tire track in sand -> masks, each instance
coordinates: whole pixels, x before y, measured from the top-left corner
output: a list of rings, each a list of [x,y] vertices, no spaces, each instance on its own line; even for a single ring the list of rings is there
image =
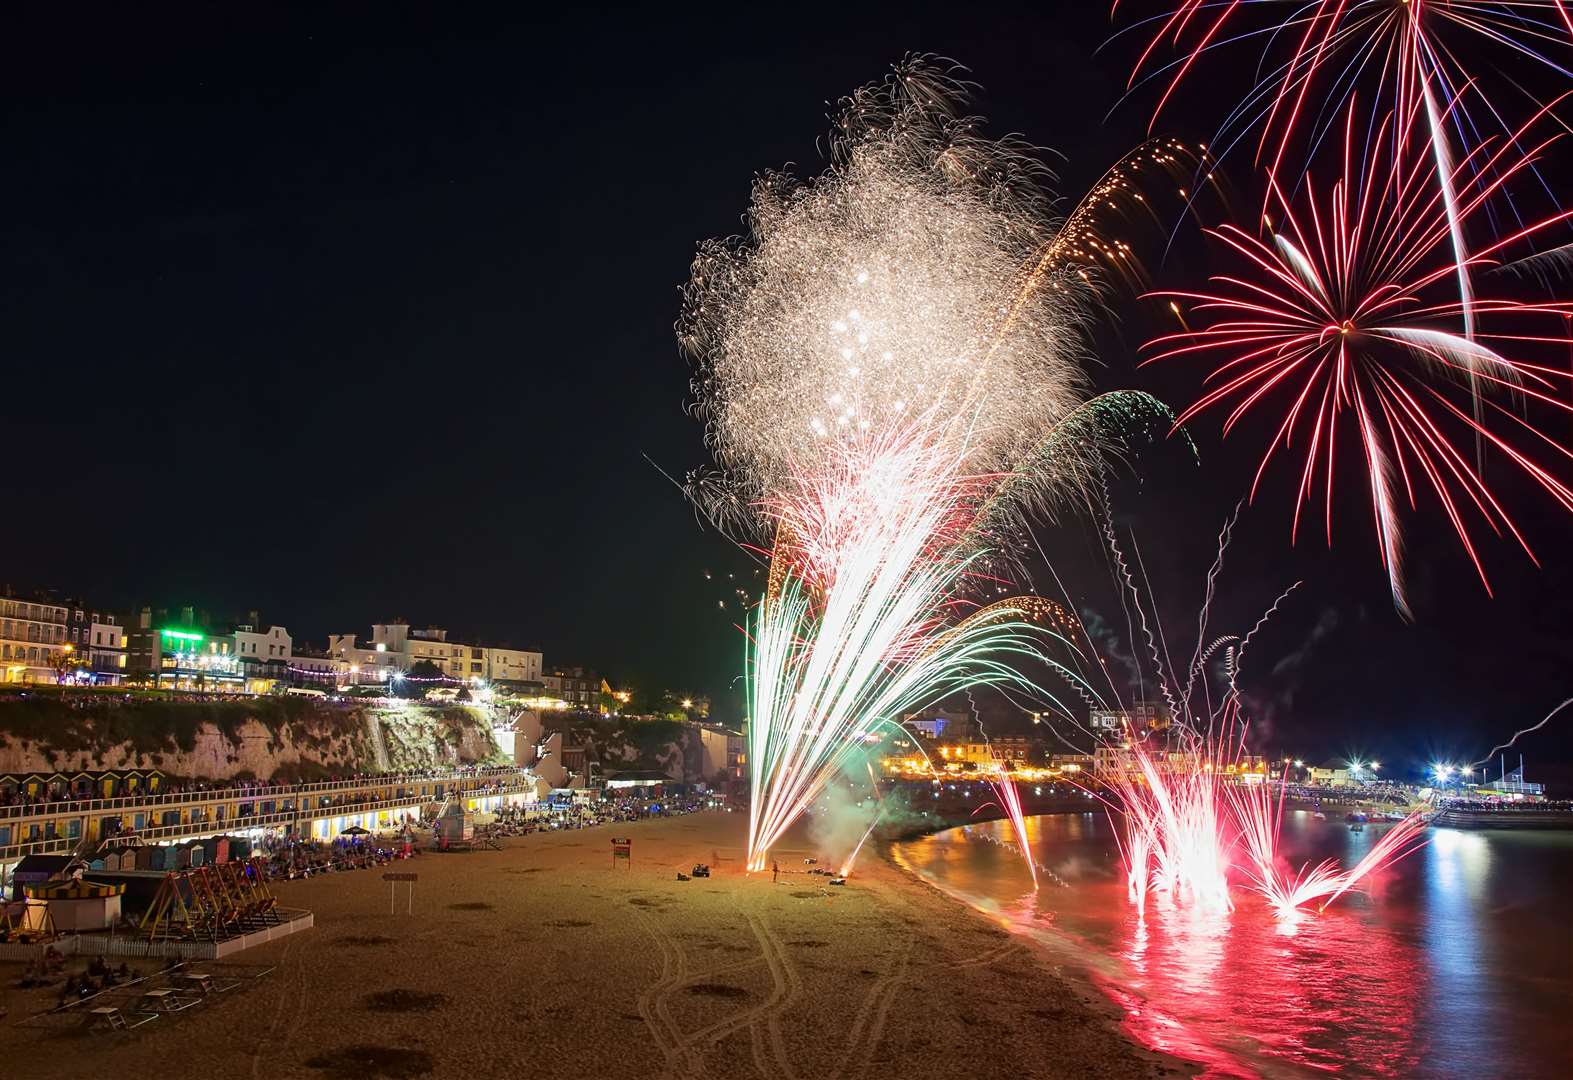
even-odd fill
[[[291,961],[291,953],[299,935],[290,935],[280,954],[278,968],[282,974],[287,973],[288,978],[281,978],[280,999],[272,1020],[253,1053],[251,1073],[253,1080],[260,1080],[262,1056],[275,1043],[291,1045],[308,1014],[308,997],[309,981],[306,974],[304,957]],[[286,1015],[293,1004],[294,1014],[286,1025]]]
[[[775,948],[746,915],[760,945],[762,954],[701,970],[692,970],[684,946],[661,926],[656,917],[640,911],[637,916],[661,952],[661,967],[657,979],[638,995],[638,1008],[666,1063],[667,1072],[676,1078],[705,1076],[704,1053],[726,1036],[773,1013],[788,998],[795,975],[783,975],[778,943]],[[670,1008],[676,995],[691,985],[764,963],[772,977],[772,991],[765,1001],[686,1033]]]

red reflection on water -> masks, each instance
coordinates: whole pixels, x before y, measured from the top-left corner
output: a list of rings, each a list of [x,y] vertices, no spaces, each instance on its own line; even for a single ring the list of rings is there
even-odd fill
[[[1372,880],[1373,894],[1351,893],[1325,912],[1282,922],[1265,898],[1243,886],[1233,890],[1233,911],[1151,898],[1143,912],[1128,901],[1120,863],[1104,821],[1088,817],[1028,820],[1028,836],[1063,886],[1022,893],[1026,880],[1011,856],[980,827],[950,840],[932,837],[924,849],[925,869],[1050,948],[1083,960],[1094,983],[1125,1011],[1124,1029],[1141,1044],[1199,1064],[1207,1078],[1327,1073],[1367,1076],[1412,1076],[1430,1066],[1417,1021],[1425,1001],[1437,992],[1426,941],[1417,931],[1414,896],[1384,897],[1390,882],[1384,873]],[[1337,855],[1356,855],[1371,838],[1351,838],[1340,829],[1321,827],[1314,831],[1296,828],[1291,858],[1324,857],[1329,840],[1348,846]],[[1003,904],[989,898],[1016,897]]]
[[[1248,1076],[1277,1059],[1328,1072],[1352,1070],[1370,1076],[1408,1076],[1421,1058],[1413,1031],[1417,997],[1430,981],[1423,951],[1386,933],[1370,933],[1359,910],[1336,909],[1289,924],[1280,923],[1266,903],[1253,896],[1241,896],[1233,913],[1188,910],[1172,905],[1149,906],[1146,918],[1130,918],[1118,928],[1120,956],[1129,964],[1130,980],[1098,979],[1103,989],[1126,1009],[1125,1028],[1143,1044],[1202,1063],[1205,1076]]]

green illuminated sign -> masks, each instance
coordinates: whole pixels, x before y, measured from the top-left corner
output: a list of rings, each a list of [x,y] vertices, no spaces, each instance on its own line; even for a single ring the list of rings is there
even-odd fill
[[[168,629],[163,629],[161,632],[165,638],[172,638],[187,641],[200,641],[204,640],[204,635],[200,633],[190,632]]]

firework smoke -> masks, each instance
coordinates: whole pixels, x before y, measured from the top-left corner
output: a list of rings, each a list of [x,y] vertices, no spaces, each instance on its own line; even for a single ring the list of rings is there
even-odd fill
[[[694,481],[693,497],[728,531],[769,539],[771,570],[764,598],[750,623],[750,865],[761,866],[770,845],[807,809],[877,727],[951,692],[986,683],[1034,690],[1004,659],[1037,657],[1046,609],[1033,598],[998,602],[967,617],[970,591],[1006,591],[998,570],[1025,515],[1084,493],[1108,454],[1112,433],[1168,413],[1149,398],[1131,393],[1084,400],[1081,326],[1093,295],[1091,263],[1121,249],[1098,241],[1096,215],[1073,211],[1076,229],[1060,243],[1038,183],[1046,174],[1030,147],[982,136],[978,119],[957,113],[964,87],[921,57],[843,102],[826,172],[806,182],[772,174],[756,183],[745,236],[702,244],[685,293],[679,336],[696,361],[695,395],[720,472]],[[1172,155],[1160,145],[1106,176],[1099,195],[1109,204],[1143,161],[1165,162]]]

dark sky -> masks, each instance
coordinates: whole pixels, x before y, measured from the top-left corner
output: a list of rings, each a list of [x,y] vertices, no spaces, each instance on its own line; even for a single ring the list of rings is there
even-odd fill
[[[688,372],[670,330],[696,241],[736,230],[754,172],[793,161],[816,170],[828,104],[912,50],[942,53],[970,66],[994,128],[1062,152],[1062,193],[1074,195],[1143,135],[1150,96],[1113,112],[1132,53],[1120,42],[1096,56],[1109,31],[1102,3],[902,6],[893,12],[738,5],[714,14],[666,4],[631,13],[479,14],[449,6],[376,4],[78,8],[56,22],[13,22],[5,41],[0,330],[6,365],[4,578],[124,604],[197,604],[218,613],[255,608],[309,640],[396,616],[544,648],[548,663],[584,662],[624,678],[720,692],[743,654],[725,574],[748,575],[751,563],[696,520],[645,455],[676,475],[705,460],[698,424],[684,413]],[[1262,640],[1251,682],[1274,742],[1311,755],[1361,753],[1399,762],[1480,752],[1573,692],[1568,520],[1528,492],[1505,492],[1547,566],[1538,573],[1506,544],[1487,545],[1497,599],[1488,602],[1441,520],[1423,512],[1410,526],[1415,626],[1392,613],[1356,477],[1343,491],[1337,550],[1328,556],[1315,532],[1288,548],[1286,499],[1273,494],[1243,515],[1212,631],[1243,630],[1290,581],[1307,581]],[[1136,531],[1176,652],[1189,653],[1195,609],[1218,527],[1244,488],[1260,440],[1219,441],[1215,422],[1198,424],[1199,467],[1169,444],[1138,458],[1140,480],[1117,494],[1122,525]],[[1121,296],[1100,342],[1102,386],[1144,386],[1181,405],[1195,394],[1195,371],[1137,371],[1133,355],[1149,328],[1142,304]],[[1040,531],[1075,597],[1111,611],[1116,602],[1088,527],[1074,522]],[[1216,72],[1178,106],[1166,131],[1209,137],[1227,97]],[[1185,231],[1167,262],[1155,234],[1149,262],[1162,285],[1197,285],[1208,269],[1203,248]],[[1570,756],[1563,730],[1524,744],[1532,757]]]

